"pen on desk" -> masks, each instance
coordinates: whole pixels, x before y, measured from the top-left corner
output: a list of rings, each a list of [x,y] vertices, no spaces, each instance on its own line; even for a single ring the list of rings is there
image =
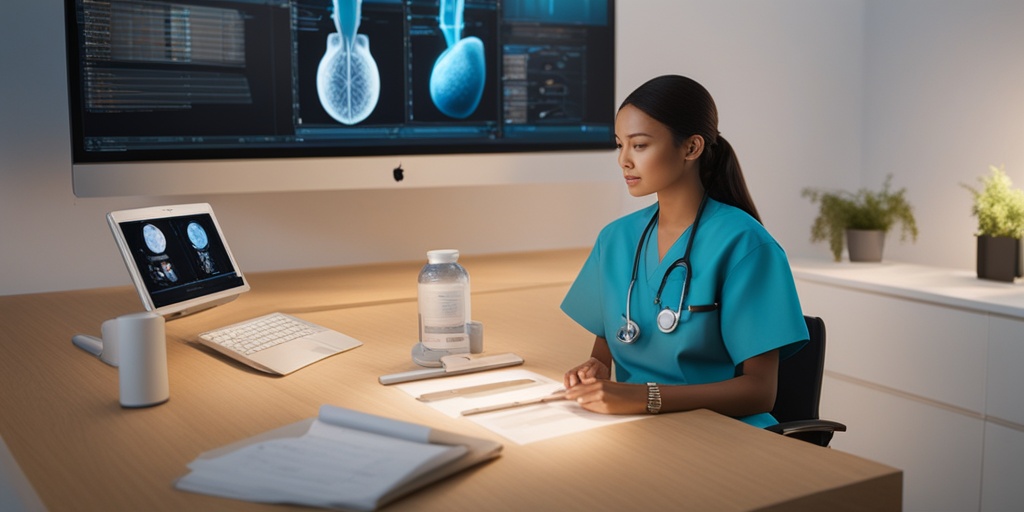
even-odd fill
[[[560,389],[549,395],[525,400],[487,406],[462,411],[461,415],[465,416],[514,408],[529,405],[539,404],[550,401],[563,400],[565,396],[566,390]]]
[[[535,383],[534,379],[517,379],[515,380],[503,381],[441,391],[423,394],[416,399],[420,401],[427,402],[460,396],[464,396],[491,391],[504,390],[510,387],[518,386]]]

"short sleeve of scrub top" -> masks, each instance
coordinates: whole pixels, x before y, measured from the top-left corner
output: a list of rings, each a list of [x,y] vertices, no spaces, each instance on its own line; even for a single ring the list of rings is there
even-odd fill
[[[661,295],[662,306],[655,305],[652,300],[662,279],[672,262],[682,257],[690,232],[689,228],[659,263],[656,241],[646,240],[630,302],[630,318],[640,326],[640,338],[633,344],[620,343],[614,336],[625,321],[626,300],[637,246],[645,225],[656,212],[656,204],[622,218],[605,227],[562,304],[563,311],[590,332],[607,340],[615,363],[616,380],[633,383],[656,382],[668,385],[713,383],[735,377],[736,366],[747,359],[780,348],[780,357],[787,357],[800,348],[808,336],[786,254],[757,221],[740,210],[709,199],[700,223],[690,256],[693,275],[685,306],[718,304],[712,312],[682,312],[679,326],[671,333],[660,332],[654,320],[661,307],[677,309],[685,271],[673,269]],[[757,426],[767,426],[777,422],[767,413],[741,419]]]

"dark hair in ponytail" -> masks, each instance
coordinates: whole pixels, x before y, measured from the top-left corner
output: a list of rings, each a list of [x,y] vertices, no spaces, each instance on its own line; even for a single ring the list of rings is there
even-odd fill
[[[704,140],[705,146],[700,161],[700,179],[709,197],[744,210],[760,223],[761,220],[745,182],[738,159],[732,147],[718,132],[718,115],[715,103],[709,92],[697,82],[689,78],[676,75],[665,75],[650,80],[639,87],[627,97],[619,108],[632,105],[670,129],[677,147],[692,135],[700,135]]]

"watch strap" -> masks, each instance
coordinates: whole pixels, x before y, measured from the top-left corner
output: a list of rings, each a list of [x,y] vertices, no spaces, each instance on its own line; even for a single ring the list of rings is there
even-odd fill
[[[657,383],[651,382],[647,383],[648,389],[647,412],[651,414],[657,414],[660,412],[662,405],[662,401],[660,389]]]

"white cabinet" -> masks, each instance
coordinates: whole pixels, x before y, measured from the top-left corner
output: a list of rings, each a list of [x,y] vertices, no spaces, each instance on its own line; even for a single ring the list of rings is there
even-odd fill
[[[988,372],[986,412],[992,416],[1024,426],[1024,371],[1024,320],[993,316],[989,325]]]
[[[1018,428],[1008,428],[993,422],[987,422],[985,432],[985,444],[982,474],[984,475],[982,489],[981,510],[990,511],[1020,511],[1024,506],[1024,432]]]
[[[839,421],[848,426],[848,431],[836,434],[831,443],[832,448],[886,464],[903,470],[903,502],[905,511],[965,511],[978,510],[979,494],[981,490],[984,425],[982,420],[966,416],[879,389],[832,376],[824,378],[821,414],[823,418]]]
[[[846,423],[850,431],[834,436],[832,447],[904,469],[904,509],[909,511],[954,510],[1022,510],[1024,499],[1024,324],[1024,287],[978,280],[972,273],[901,264],[856,264],[795,261],[793,265],[804,313],[824,318],[827,335],[826,373],[821,404],[822,417]]]

